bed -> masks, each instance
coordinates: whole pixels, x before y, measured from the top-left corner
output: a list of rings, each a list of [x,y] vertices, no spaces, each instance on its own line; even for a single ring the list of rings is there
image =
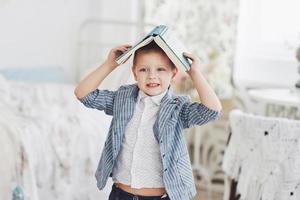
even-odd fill
[[[12,199],[13,194],[22,196],[24,194],[26,198],[18,198],[23,199],[37,200],[41,199],[45,200],[100,199],[107,199],[111,188],[111,182],[110,179],[103,191],[97,189],[94,174],[105,140],[111,118],[103,113],[95,110],[85,108],[76,98],[73,93],[74,89],[74,85],[60,82],[58,76],[49,76],[50,70],[44,70],[49,78],[43,77],[43,81],[37,80],[42,77],[39,70],[33,73],[32,68],[28,73],[37,75],[30,78],[25,73],[12,73],[15,69],[2,70],[0,74],[0,94],[1,98],[0,105],[0,144],[1,148],[0,155],[0,199]]]

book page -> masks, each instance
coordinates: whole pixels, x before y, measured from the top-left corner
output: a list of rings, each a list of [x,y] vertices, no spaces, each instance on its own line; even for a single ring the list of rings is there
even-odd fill
[[[116,58],[117,63],[122,63],[135,51],[143,46],[147,45],[149,43],[153,40],[153,36],[159,34],[164,30],[167,28],[164,26],[156,26],[156,27],[152,29],[152,31],[147,34],[148,35],[142,37],[137,40],[133,46],[126,51],[124,52]]]
[[[160,36],[170,48],[174,53],[181,61],[186,66],[191,66],[191,61],[190,61],[185,57],[183,56],[183,52],[189,52],[184,45],[179,39],[176,35],[174,35],[171,31],[167,30],[164,34]]]
[[[153,39],[153,38],[154,37],[150,36],[148,37],[143,40],[139,42],[129,49],[120,55],[116,60],[118,64],[121,64],[122,63],[131,55],[138,49],[150,43]]]

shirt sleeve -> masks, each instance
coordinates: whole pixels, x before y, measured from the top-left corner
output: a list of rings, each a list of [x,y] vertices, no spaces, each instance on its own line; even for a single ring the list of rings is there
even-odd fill
[[[100,110],[104,110],[105,113],[109,115],[113,115],[113,110],[114,100],[116,95],[116,91],[101,90],[97,89],[88,94],[88,95],[81,99],[78,100],[83,103],[86,107]]]
[[[213,110],[207,107],[201,103],[188,101],[190,102],[185,102],[180,113],[180,117],[183,123],[183,128],[189,128],[195,125],[202,125],[211,121],[218,119],[220,115],[220,112]]]

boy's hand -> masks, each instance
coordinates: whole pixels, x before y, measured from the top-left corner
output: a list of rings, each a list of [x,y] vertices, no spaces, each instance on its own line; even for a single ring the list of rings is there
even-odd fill
[[[220,101],[215,93],[213,89],[206,80],[204,76],[202,74],[200,68],[200,60],[195,55],[188,53],[184,52],[183,55],[192,60],[192,64],[191,69],[186,73],[189,75],[193,82],[195,88],[196,88],[199,98],[200,102],[207,107],[213,110],[220,112],[222,108]]]
[[[193,76],[192,75],[197,73],[201,73],[200,68],[200,59],[196,56],[190,53],[184,52],[183,55],[192,61],[192,63],[191,67],[189,71],[187,71],[187,74],[189,74],[189,76]]]
[[[105,62],[105,64],[113,68],[113,69],[117,67],[119,65],[116,61],[116,59],[120,54],[124,52],[132,46],[128,44],[124,44],[126,45],[123,45],[116,47],[111,50],[110,51],[107,58]],[[125,61],[126,62],[128,59]]]

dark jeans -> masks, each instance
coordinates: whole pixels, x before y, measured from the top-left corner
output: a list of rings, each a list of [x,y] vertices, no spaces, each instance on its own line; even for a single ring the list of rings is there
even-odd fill
[[[161,196],[145,196],[135,195],[122,190],[123,189],[118,188],[115,184],[113,184],[111,192],[109,196],[109,200],[170,200],[168,196],[162,198]]]

